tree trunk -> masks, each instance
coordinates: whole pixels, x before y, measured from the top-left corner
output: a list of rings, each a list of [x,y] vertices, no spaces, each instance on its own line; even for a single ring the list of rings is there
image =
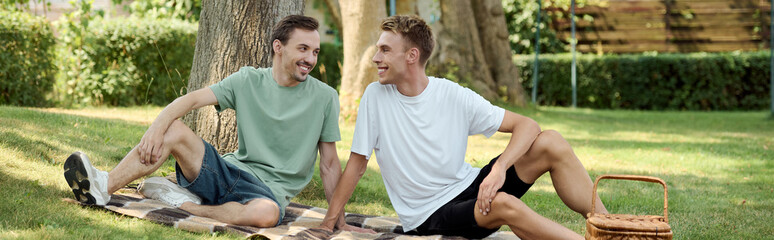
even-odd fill
[[[399,15],[419,15],[419,10],[417,4],[417,0],[396,0],[396,14]]]
[[[526,95],[520,83],[520,76],[517,69],[512,60],[512,55],[508,39],[509,35],[505,21],[504,12],[501,0],[482,0],[480,1],[472,1],[476,24],[478,28],[478,33],[481,40],[484,55],[489,67],[489,71],[497,86],[497,90],[500,96],[505,96],[508,102],[520,106],[526,106]]]
[[[361,0],[340,0],[341,8],[343,28],[342,36],[343,40],[343,66],[340,93],[341,115],[344,121],[355,121],[357,114],[358,102],[368,84],[377,80],[377,73],[375,65],[371,60],[376,52],[375,44],[377,41],[381,32],[379,27],[382,19],[386,18],[386,6],[381,2],[376,2]]]
[[[436,42],[437,46],[429,61],[428,68],[428,74],[441,77],[452,78],[463,85],[470,87],[488,100],[497,100],[496,84],[491,75],[482,47],[470,0],[440,0],[441,14],[439,30]]]
[[[343,29],[342,24],[341,15],[341,11],[338,0],[324,0],[325,3],[329,11],[329,13],[336,27],[339,32],[339,34],[341,34]]]
[[[266,67],[271,67],[271,44],[270,39],[274,25],[287,15],[303,13],[304,0],[285,1],[277,0],[239,1],[203,0],[195,51],[188,87],[189,92],[217,83],[238,70],[243,66]],[[213,107],[204,107],[186,114],[184,120],[196,134],[216,147],[220,153],[234,152],[238,146],[235,115],[233,109],[218,114]]]

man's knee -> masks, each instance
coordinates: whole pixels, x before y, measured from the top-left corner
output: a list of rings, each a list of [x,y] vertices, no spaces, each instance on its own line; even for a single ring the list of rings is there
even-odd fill
[[[164,135],[164,144],[171,147],[179,144],[185,141],[185,139],[188,135],[186,131],[191,131],[183,122],[179,120],[175,120],[169,127],[167,131]]]
[[[550,159],[565,159],[561,157],[572,151],[571,147],[567,141],[563,138],[561,134],[554,130],[545,130],[540,133],[533,144],[533,148],[537,149],[544,154],[548,154],[553,157]]]
[[[243,211],[242,218],[244,222],[248,225],[264,228],[269,227],[274,227],[279,219],[279,208],[276,203],[270,200],[266,199],[256,199],[249,202],[245,206],[245,211]]]
[[[525,204],[518,198],[512,195],[508,194],[504,192],[498,192],[492,202],[492,209],[501,209],[503,214],[501,215],[506,218],[513,216],[523,216],[523,212],[528,209],[528,206]],[[503,220],[508,220],[507,218]]]

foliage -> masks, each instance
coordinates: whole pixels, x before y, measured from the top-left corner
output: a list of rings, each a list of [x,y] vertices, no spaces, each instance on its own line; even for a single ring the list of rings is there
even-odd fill
[[[54,63],[54,50],[55,40],[48,22],[39,17],[34,17],[26,13],[0,10],[0,104],[7,104],[27,106],[47,106],[46,95],[51,91],[56,70]]]
[[[535,32],[539,22],[540,28],[540,53],[557,53],[568,52],[570,48],[569,44],[572,39],[560,39],[551,27],[553,19],[569,19],[569,9],[571,4],[570,0],[561,0],[543,1],[540,21],[537,20],[538,1],[534,0],[502,0],[506,21],[510,35],[509,38],[513,54],[531,54],[535,53]],[[583,7],[587,5],[605,5],[607,0],[576,0],[576,7]],[[581,17],[588,20],[594,20],[590,15],[575,16],[576,18]],[[547,9],[554,9],[548,12]]]
[[[513,54],[531,54],[535,52],[535,44],[534,46],[535,33],[539,21],[540,29],[540,49],[541,53],[555,53],[566,52],[565,45],[561,40],[557,38],[556,33],[548,27],[551,21],[550,17],[545,16],[546,12],[541,12],[541,19],[537,22],[537,15],[538,3],[534,0],[503,0],[503,4],[507,26],[510,34],[509,39]]]
[[[51,4],[50,4],[49,0],[0,0],[0,10],[13,11],[20,11],[29,10],[30,6],[30,2],[37,5],[38,4],[42,4],[45,9],[49,8]]]
[[[321,49],[318,57],[316,66],[310,74],[314,77],[327,84],[338,91],[341,81],[341,71],[343,55],[343,49],[342,45],[327,43],[321,43]]]
[[[186,93],[187,80],[192,64],[196,37],[197,25],[180,20],[164,20],[144,18],[101,19],[90,21],[88,4],[81,4],[80,10],[70,13],[62,24],[60,41],[63,45],[60,57],[60,76],[57,86],[58,98],[64,106],[89,104],[94,105],[106,104],[113,105],[154,104],[165,105],[178,96]]]
[[[578,106],[596,108],[666,110],[757,110],[766,108],[769,104],[769,52],[735,52],[728,53],[657,54],[649,53],[638,55],[607,55],[603,56],[579,55],[577,59],[577,72]],[[539,67],[540,76],[538,84],[538,102],[542,105],[554,105],[567,106],[571,101],[571,89],[570,76],[571,54],[541,55]],[[522,69],[533,69],[534,58],[530,56],[518,56],[514,62]],[[521,71],[523,85],[529,93],[532,88],[532,71]]]
[[[202,8],[201,0],[134,0],[129,6],[129,11],[133,16],[140,17],[162,19],[175,19],[196,22],[199,20]],[[123,0],[112,0],[115,2],[123,2]]]

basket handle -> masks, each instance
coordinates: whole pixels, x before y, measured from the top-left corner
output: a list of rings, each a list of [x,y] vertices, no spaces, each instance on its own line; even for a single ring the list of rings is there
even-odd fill
[[[667,224],[668,220],[667,210],[668,206],[667,188],[666,184],[662,179],[655,177],[648,176],[628,175],[602,175],[597,178],[594,184],[593,190],[592,201],[592,211],[591,215],[595,214],[597,193],[597,185],[601,179],[614,179],[631,180],[648,182],[659,183],[664,187],[664,218]]]

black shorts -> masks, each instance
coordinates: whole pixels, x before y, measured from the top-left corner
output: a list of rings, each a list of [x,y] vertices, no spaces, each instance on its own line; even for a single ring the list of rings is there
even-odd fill
[[[485,177],[489,174],[493,165],[499,157],[499,156],[491,160],[489,164],[482,168],[479,174],[471,185],[453,199],[434,212],[426,221],[416,228],[416,233],[420,235],[432,235],[439,234],[449,236],[461,236],[467,238],[479,239],[486,237],[499,230],[499,228],[491,229],[481,228],[477,223],[475,219],[474,213],[480,185]],[[504,185],[497,191],[507,193],[520,199],[532,185],[524,183],[517,175],[515,168],[511,167],[506,172],[506,179]]]

